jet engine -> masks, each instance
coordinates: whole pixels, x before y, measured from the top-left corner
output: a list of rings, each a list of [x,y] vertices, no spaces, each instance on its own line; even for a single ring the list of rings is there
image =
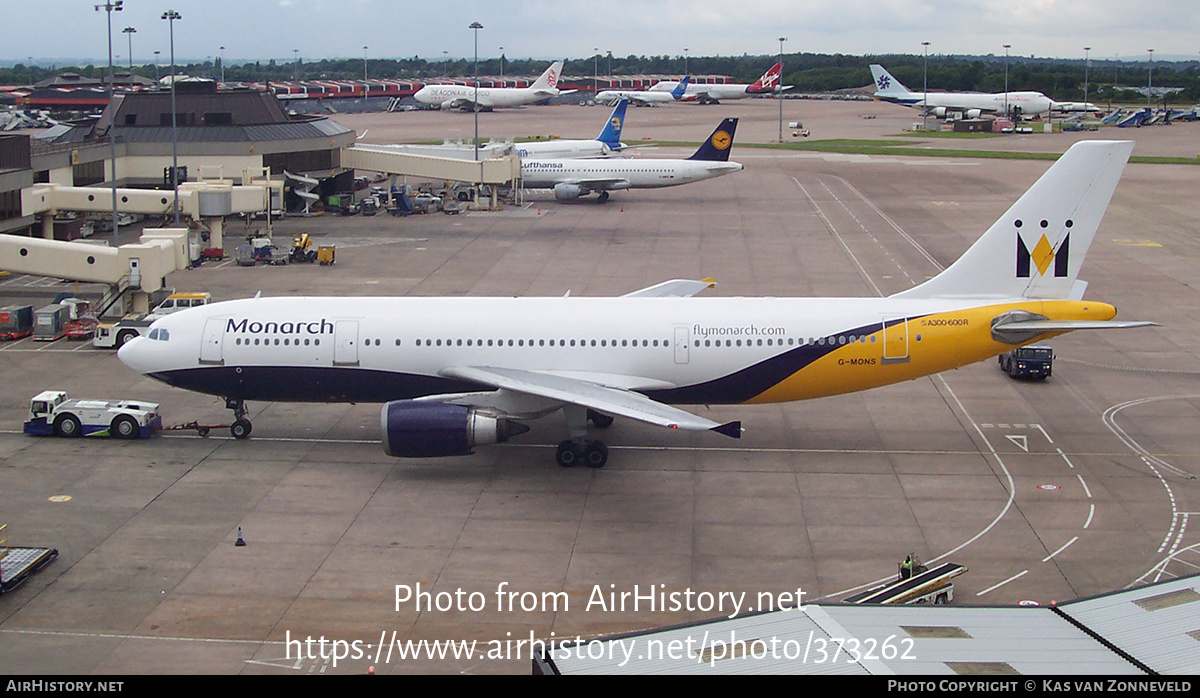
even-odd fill
[[[554,193],[556,200],[565,201],[578,199],[584,193],[583,190],[579,185],[566,183],[559,183],[554,186]]]
[[[947,114],[947,108],[939,106],[932,109],[932,113],[935,117],[940,118],[945,118]]]
[[[431,457],[465,455],[472,453],[475,446],[506,442],[509,437],[529,431],[528,426],[498,416],[482,413],[471,407],[446,403],[400,400],[385,404],[381,411],[381,428],[385,453],[394,457]]]
[[[965,112],[966,119],[976,119],[980,117],[982,112],[980,109],[970,109]]]

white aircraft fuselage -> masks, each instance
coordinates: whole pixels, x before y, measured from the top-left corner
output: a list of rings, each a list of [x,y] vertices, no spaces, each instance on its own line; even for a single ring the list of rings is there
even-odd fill
[[[741,170],[743,166],[736,162],[703,161],[639,158],[614,158],[603,160],[564,159],[560,160],[531,160],[521,162],[521,174],[523,185],[528,188],[552,188],[560,184],[582,184],[590,190],[652,188],[676,186],[712,178]]]

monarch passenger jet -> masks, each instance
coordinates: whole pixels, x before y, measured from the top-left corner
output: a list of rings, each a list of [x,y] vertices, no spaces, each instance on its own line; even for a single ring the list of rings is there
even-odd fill
[[[728,161],[738,119],[726,118],[691,157],[685,159],[661,159],[615,158],[602,160],[588,159],[522,159],[521,170],[522,185],[527,188],[553,189],[556,200],[564,201],[573,200],[594,192],[598,193],[598,203],[607,202],[610,191],[641,188],[659,188],[680,185],[724,175],[741,170],[742,164]]]
[[[174,386],[222,397],[235,414],[233,436],[250,436],[245,401],[379,402],[383,449],[394,457],[456,456],[527,432],[524,422],[560,411],[565,417],[568,437],[556,449],[558,464],[603,467],[609,456],[604,442],[589,438],[588,422],[601,429],[618,416],[672,429],[711,431],[736,439],[742,432],[741,422],[719,423],[675,406],[785,402],[847,393],[910,380],[969,364],[1072,330],[1141,326],[1154,323],[1114,321],[1114,306],[1085,299],[1078,273],[1132,149],[1132,142],[1084,141],[1075,144],[951,266],[924,283],[886,298],[775,298],[695,297],[709,281],[669,281],[618,297],[498,297],[256,298],[215,303],[165,316],[119,350],[119,359],[131,368]]]

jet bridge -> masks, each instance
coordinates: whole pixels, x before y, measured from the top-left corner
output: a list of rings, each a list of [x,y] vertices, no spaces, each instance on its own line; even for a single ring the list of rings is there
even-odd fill
[[[382,146],[375,146],[358,144],[341,150],[341,166],[349,169],[471,183],[499,185],[513,182],[520,177],[520,159],[514,155],[481,159],[477,161],[404,153]],[[492,206],[496,206],[496,194],[493,186]]]
[[[117,248],[12,235],[0,235],[0,258],[6,271],[84,282],[97,282],[109,285],[110,291],[99,305],[99,312],[104,312],[121,301],[117,312],[148,312],[150,294],[164,287],[166,276],[171,272],[189,267],[187,229],[158,229],[146,231],[139,243],[124,245]]]
[[[210,230],[212,247],[223,247],[223,220],[226,215],[262,212],[267,209],[267,189],[281,189],[282,182],[265,180],[248,185],[236,186],[226,180],[218,181],[185,182],[179,185],[180,216],[205,222]],[[41,216],[43,238],[53,237],[53,216],[60,211],[110,213],[113,209],[113,189],[100,187],[76,187],[41,183],[21,190],[22,216]],[[117,212],[160,216],[172,213],[174,208],[174,191],[127,188],[116,188]]]

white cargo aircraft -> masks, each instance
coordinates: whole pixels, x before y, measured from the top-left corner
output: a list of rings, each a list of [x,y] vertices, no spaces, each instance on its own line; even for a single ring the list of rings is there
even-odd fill
[[[573,200],[593,192],[598,192],[598,203],[608,201],[610,191],[641,188],[659,188],[680,185],[712,178],[741,170],[742,164],[728,161],[738,119],[726,118],[692,156],[686,159],[661,159],[615,158],[602,160],[588,159],[523,159],[521,165],[522,185],[527,188],[553,189],[556,199],[562,201]]]
[[[154,322],[148,334],[124,345],[118,356],[128,367],[174,386],[223,397],[236,416],[231,432],[241,439],[251,434],[245,401],[382,402],[381,426],[385,452],[400,457],[469,455],[475,447],[504,441],[529,429],[520,422],[562,411],[570,434],[557,448],[558,464],[604,466],[609,452],[601,441],[588,439],[587,421],[604,428],[615,415],[673,429],[710,430],[735,438],[742,432],[740,421],[722,424],[672,406],[785,402],[841,394],[901,382],[955,368],[1072,330],[1143,326],[1150,323],[1113,321],[1114,306],[1081,298],[1086,284],[1076,278],[1133,146],[1131,142],[1085,141],[1074,144],[956,263],[923,284],[886,298],[696,298],[708,281],[670,281],[619,297],[512,298],[500,297],[255,298],[216,303],[175,313]]]
[[[604,158],[627,147],[620,141],[628,100],[618,100],[604,127],[596,138],[591,140],[576,140],[564,139],[519,143],[514,146],[514,153],[522,160],[530,158]]]
[[[1053,108],[1054,102],[1040,92],[1028,91],[1000,93],[984,93],[912,92],[889,73],[881,65],[871,64],[871,69],[876,89],[874,97],[879,100],[901,104],[925,112],[936,117],[943,118],[950,114],[957,114],[967,118],[976,118],[984,114],[1008,114],[1016,117],[1046,113]]]
[[[718,104],[721,100],[740,99],[765,94],[771,94],[791,88],[779,87],[783,63],[777,63],[770,68],[753,84],[701,84],[693,83],[687,86],[681,101],[694,101],[703,104]],[[681,83],[673,81],[662,81],[649,88],[653,92],[672,92]]]
[[[496,107],[512,107],[530,104],[557,96],[574,92],[574,90],[559,90],[557,86],[563,65],[563,61],[556,61],[528,88],[477,88],[473,85],[450,85],[440,84],[426,85],[415,93],[414,97],[418,102],[438,106],[442,109],[453,109],[489,111]]]

